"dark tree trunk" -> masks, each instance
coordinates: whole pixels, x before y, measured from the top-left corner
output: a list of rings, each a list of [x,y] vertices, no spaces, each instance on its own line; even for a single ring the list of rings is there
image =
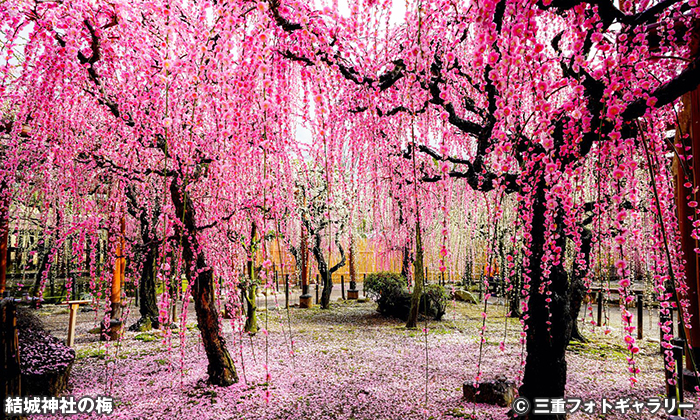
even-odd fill
[[[139,207],[135,194],[132,189],[127,189],[126,193],[130,203],[128,210],[131,215],[139,219],[140,229],[140,234],[144,249],[144,255],[139,284],[139,307],[140,319],[129,329],[133,331],[144,331],[153,328],[159,328],[159,309],[157,305],[156,292],[156,280],[155,276],[156,262],[159,247],[154,234],[153,229],[160,215],[159,206],[150,220],[145,209]]]
[[[170,184],[170,192],[176,213],[183,225],[184,230],[181,234],[183,239],[183,255],[187,277],[192,284],[192,293],[194,300],[198,324],[201,334],[204,347],[208,360],[208,368],[209,380],[212,384],[220,386],[228,386],[238,381],[237,373],[221,332],[214,290],[213,271],[206,263],[205,258],[197,239],[198,234],[195,222],[194,206],[189,196],[184,194],[180,188],[185,187],[177,184],[179,180],[176,176]]]
[[[329,309],[330,305],[330,298],[332,291],[333,285],[327,268],[327,264],[320,247],[320,238],[318,234],[316,234],[316,240],[315,245],[312,250],[314,256],[317,262],[318,269],[322,285],[323,285],[320,304],[322,309]]]
[[[158,247],[149,244],[146,249],[139,285],[139,310],[141,318],[137,323],[150,323],[152,328],[159,328],[159,312],[156,299],[155,264]]]
[[[418,319],[419,309],[422,293],[423,295],[424,269],[424,263],[422,241],[420,229],[420,224],[418,220],[416,220],[416,255],[414,263],[414,278],[413,291],[411,299],[411,305],[409,315],[406,326],[406,328],[416,328]]]
[[[406,281],[409,288],[412,284],[411,267],[412,263],[411,256],[411,242],[409,239],[403,247],[402,252],[402,259],[401,274]],[[406,222],[403,215],[403,206],[401,201],[397,200],[398,207],[399,211],[399,218],[398,222],[399,226],[404,226],[405,222]]]
[[[336,244],[338,247],[341,257],[341,261],[329,269],[321,248],[321,241],[320,230],[317,230],[314,234],[314,245],[312,249],[313,254],[317,262],[317,265],[323,287],[321,298],[321,309],[330,309],[330,299],[333,286],[332,279],[332,274],[345,265],[346,260],[344,250],[340,243],[336,240]]]
[[[570,314],[572,321],[572,328],[571,339],[583,342],[587,342],[587,340],[581,333],[578,327],[578,318],[580,311],[586,292],[586,288],[582,280],[586,275],[588,271],[588,266],[590,262],[590,257],[592,234],[589,229],[584,227],[581,238],[582,243],[581,250],[585,263],[585,267],[578,263],[577,257],[573,265],[573,277],[571,286],[570,307]]]
[[[530,284],[528,317],[526,321],[527,331],[526,345],[527,353],[523,383],[520,389],[520,395],[532,401],[536,398],[564,398],[567,368],[565,355],[571,334],[572,323],[569,304],[570,293],[566,271],[559,265],[552,267],[550,277],[551,283],[548,288],[550,295],[539,293],[539,288],[544,281],[542,267],[545,238],[545,181],[540,179],[536,186],[534,197],[533,209],[531,254],[529,258],[529,270]],[[538,420],[547,419],[565,420],[566,415],[540,415],[531,417]],[[544,299],[551,298],[549,305]]]
[[[32,296],[38,296],[40,292],[41,288],[43,274],[46,269],[53,246],[53,234],[47,238],[45,243],[42,246],[39,253],[39,264],[35,275],[34,282],[31,293]]]
[[[587,342],[587,339],[583,336],[578,327],[578,318],[586,290],[584,283],[578,276],[574,276],[571,283],[570,298],[570,316],[572,320],[571,340],[582,342]]]
[[[402,259],[401,274],[406,281],[408,285],[411,285],[411,255],[410,244],[406,244],[403,248],[402,253]]]

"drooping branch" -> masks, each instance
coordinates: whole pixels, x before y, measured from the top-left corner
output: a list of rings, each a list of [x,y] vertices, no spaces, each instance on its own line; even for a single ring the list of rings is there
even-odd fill
[[[660,86],[651,93],[650,96],[657,99],[656,103],[652,106],[657,107],[668,105],[685,94],[694,90],[700,85],[700,54],[693,59],[693,61],[678,76]],[[628,105],[622,115],[626,122],[630,122],[644,115],[651,106],[649,102],[643,98],[638,98]]]
[[[684,0],[665,0],[652,6],[641,12],[633,14],[628,14],[620,10],[612,0],[553,0],[547,4],[542,0],[537,2],[538,7],[544,10],[551,9],[556,9],[561,12],[567,11],[581,4],[587,4],[598,7],[598,13],[601,18],[608,26],[616,21],[631,26],[641,26],[650,23],[666,10]]]
[[[467,166],[466,171],[451,170],[447,172],[447,176],[458,179],[466,179],[468,184],[475,190],[486,192],[491,191],[495,186],[495,181],[499,178],[496,174],[486,171],[478,174],[474,169],[474,165],[470,160],[458,158],[450,156],[441,156],[436,151],[425,145],[419,145],[418,150],[429,155],[429,156],[438,161],[445,161],[459,165],[463,165]],[[506,173],[502,175],[507,193],[518,191],[519,187],[517,183],[518,174]],[[422,177],[422,182],[437,182],[442,179],[442,175],[436,175],[430,176],[426,175]]]

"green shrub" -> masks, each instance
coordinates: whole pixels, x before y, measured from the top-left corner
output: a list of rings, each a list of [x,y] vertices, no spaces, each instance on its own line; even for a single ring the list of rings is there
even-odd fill
[[[432,316],[437,320],[441,320],[442,316],[445,314],[447,305],[450,295],[443,286],[436,284],[427,284],[425,287],[421,301],[421,306],[420,310]],[[427,311],[423,309],[427,307]]]
[[[405,289],[407,286],[406,280],[399,274],[390,272],[378,272],[369,274],[364,281],[364,290],[367,296],[369,296],[376,301],[378,301],[382,295],[393,292],[398,289]]]
[[[365,280],[364,286],[365,294],[377,302],[379,311],[382,315],[407,320],[410,311],[411,301],[411,293],[408,289],[406,281],[400,274],[388,272],[380,272],[369,274]],[[428,284],[425,288],[419,307],[420,313],[432,317],[437,320],[441,319],[445,312],[449,296],[444,287],[434,284]]]

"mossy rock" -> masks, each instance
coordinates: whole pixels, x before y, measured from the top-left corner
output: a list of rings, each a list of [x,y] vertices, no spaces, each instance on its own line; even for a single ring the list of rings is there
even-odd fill
[[[155,334],[149,333],[140,333],[135,336],[134,339],[141,341],[148,342],[156,341],[159,339]]]
[[[466,290],[459,289],[455,289],[453,293],[454,299],[458,301],[463,301],[468,303],[475,304],[477,303],[477,300],[472,293]]]
[[[129,327],[129,331],[140,332],[146,332],[158,328],[158,321],[154,322],[151,318],[146,317],[142,317],[135,323]]]

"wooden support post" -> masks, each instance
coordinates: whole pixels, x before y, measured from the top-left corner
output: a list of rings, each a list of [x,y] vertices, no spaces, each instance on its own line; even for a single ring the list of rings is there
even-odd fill
[[[686,357],[686,367],[690,370],[694,369],[691,359],[700,360],[700,262],[699,257],[694,250],[698,247],[698,242],[695,238],[694,231],[695,210],[688,205],[690,201],[697,201],[700,196],[692,189],[700,186],[700,167],[697,161],[700,153],[700,87],[682,96],[683,107],[678,116],[679,125],[674,143],[683,145],[678,148],[680,155],[675,157],[673,167],[675,174],[675,202],[676,206],[680,247],[684,255],[684,266],[687,289],[685,293],[678,292],[677,300],[686,299],[689,304],[686,309],[690,317],[691,328],[686,328],[681,321],[678,328],[684,328],[684,335],[679,331],[678,335],[687,337],[688,345],[693,357]],[[691,42],[690,46],[692,55],[698,54],[698,42]],[[693,38],[697,41],[699,26],[695,25],[693,32]],[[689,182],[690,188],[684,185]],[[684,163],[686,171],[681,167]],[[684,159],[683,163],[679,158]],[[680,319],[684,318],[681,314]]]
[[[644,312],[643,299],[643,293],[638,293],[637,296],[637,338],[642,340],[643,336],[643,316]]]
[[[603,298],[603,291],[601,290],[599,291],[598,292],[598,297],[597,318],[597,326],[602,326],[602,318]]]
[[[357,289],[357,285],[355,279],[354,281],[354,276],[352,276],[350,282],[350,287],[347,293],[347,296],[348,300],[357,300],[359,296],[359,293]]]
[[[289,274],[285,274],[285,308],[288,308],[289,306]]]
[[[671,398],[675,399],[676,393],[676,385],[671,384],[670,382],[673,378],[673,373],[668,370],[669,369],[664,369],[665,385],[667,398]]]
[[[316,283],[315,287],[316,295],[316,304],[319,304],[319,276],[317,273],[316,278]]]
[[[365,286],[366,278],[366,273],[363,273],[363,296],[366,297],[366,290]]]
[[[122,285],[124,280],[125,262],[125,256],[123,255],[124,247],[125,219],[123,216],[120,220],[120,236],[117,241],[115,253],[115,263],[113,273],[113,278],[111,292],[111,319],[118,319],[121,315],[121,301]]]
[[[81,304],[87,304],[92,303],[88,300],[74,300],[63,303],[69,305],[69,319],[68,334],[66,343],[68,347],[73,347],[74,343],[76,322],[78,309]]]
[[[121,316],[121,300],[122,286],[124,281],[125,265],[124,246],[125,238],[125,218],[123,215],[120,220],[120,234],[119,238],[116,242],[115,259],[110,300],[111,302],[111,308],[109,325],[103,325],[103,333],[100,338],[105,339],[107,335],[110,340],[116,340],[121,333],[122,329],[122,322],[119,320]]]
[[[344,301],[345,299],[345,290],[344,277],[345,276],[341,275],[341,296]]]
[[[312,297],[309,291],[308,277],[305,281],[303,276],[302,279],[302,293],[299,298],[299,308],[310,308],[312,305]],[[302,270],[302,275],[306,274],[304,270]]]
[[[676,387],[678,398],[676,403],[679,404],[684,402],[684,386],[683,363],[683,359],[685,348],[685,341],[681,338],[675,338],[672,340],[673,348],[673,356],[675,361],[677,381]],[[671,414],[683,415],[677,404],[674,410]],[[674,395],[668,395],[668,398],[676,398],[675,392]]]
[[[312,297],[309,292],[308,253],[308,239],[306,230],[302,222],[301,242],[300,246],[301,262],[300,261],[301,269],[301,279],[302,293],[299,299],[299,308],[309,308],[312,304]],[[306,200],[304,196],[304,204]]]
[[[74,343],[74,339],[78,306],[71,304],[69,307],[69,323],[67,341],[66,343],[68,347],[73,347]]]

